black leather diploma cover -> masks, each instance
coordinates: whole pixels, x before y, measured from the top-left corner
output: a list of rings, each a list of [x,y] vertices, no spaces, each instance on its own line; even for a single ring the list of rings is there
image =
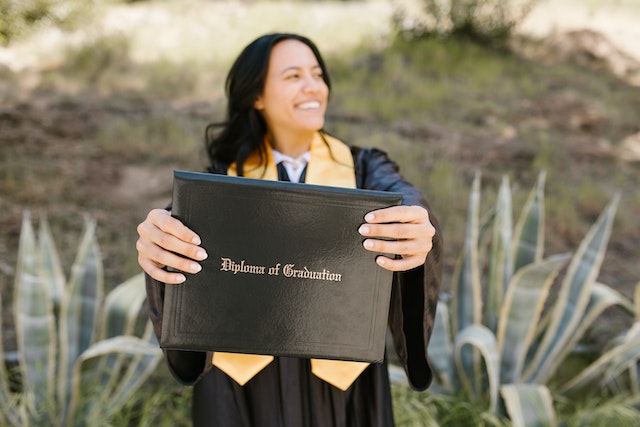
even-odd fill
[[[363,237],[357,232],[365,214],[373,210],[399,204],[402,196],[396,193],[260,180],[202,173],[175,171],[172,214],[199,235],[209,256],[202,264],[203,270],[196,275],[188,275],[185,284],[165,286],[161,348],[212,351],[379,362],[383,359],[392,279],[392,273],[375,264],[376,254],[362,248]]]

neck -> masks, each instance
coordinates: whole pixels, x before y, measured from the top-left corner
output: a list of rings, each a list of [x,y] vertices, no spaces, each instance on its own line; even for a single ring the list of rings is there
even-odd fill
[[[267,135],[267,139],[272,147],[281,153],[295,159],[310,149],[310,147],[316,132],[311,133],[307,133],[303,135],[292,135],[286,137],[282,135],[275,135],[271,133]]]

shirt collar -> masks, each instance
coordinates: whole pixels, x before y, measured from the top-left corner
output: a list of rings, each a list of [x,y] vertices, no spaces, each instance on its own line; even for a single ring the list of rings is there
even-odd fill
[[[282,162],[286,170],[290,180],[293,182],[299,182],[300,177],[302,173],[310,159],[311,155],[310,151],[305,152],[296,158],[295,159],[280,152],[272,148],[271,147],[274,163],[277,164]]]

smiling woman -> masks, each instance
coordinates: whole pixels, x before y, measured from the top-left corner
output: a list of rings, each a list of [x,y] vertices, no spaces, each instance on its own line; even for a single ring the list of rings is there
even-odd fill
[[[413,388],[424,391],[432,381],[426,350],[433,326],[437,298],[441,277],[441,238],[424,200],[417,190],[400,175],[396,164],[382,151],[349,146],[322,130],[331,85],[328,73],[318,49],[309,39],[295,34],[269,34],[256,39],[243,50],[231,68],[226,81],[228,101],[226,122],[207,126],[207,148],[211,164],[208,171],[213,173],[332,186],[398,192],[403,195],[403,205],[368,212],[359,230],[365,250],[386,254],[371,261],[371,269],[380,267],[395,272],[389,314],[389,323],[397,353]],[[394,424],[387,364],[321,360],[274,356],[166,350],[165,355],[171,370],[182,383],[193,384],[193,425],[240,426],[390,426]],[[199,236],[163,209],[153,209],[138,227],[138,261],[147,274],[147,293],[151,318],[158,336],[161,328],[164,287],[184,283],[188,274],[197,274],[201,269],[200,262],[208,257]],[[288,274],[320,280],[338,280],[339,276],[327,271],[318,272],[288,267]]]
[[[316,131],[324,126],[324,118],[329,92],[329,88],[323,77],[324,73],[310,47],[295,39],[288,39],[277,44],[272,51],[263,93],[259,95],[254,104],[256,110],[262,114],[268,128],[267,137],[272,147],[285,155],[296,158],[309,148],[299,142],[305,140],[310,141]]]

